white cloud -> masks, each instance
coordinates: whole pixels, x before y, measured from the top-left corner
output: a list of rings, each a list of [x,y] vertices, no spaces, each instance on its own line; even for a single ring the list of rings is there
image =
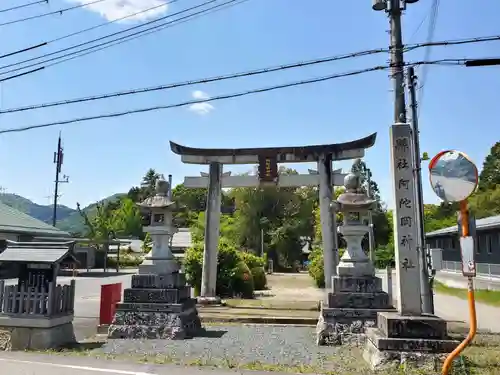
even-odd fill
[[[112,21],[129,15],[136,14],[123,20],[123,22],[130,21],[141,21],[153,18],[167,12],[168,7],[165,0],[107,0],[86,6],[85,9],[96,12],[109,21]],[[88,0],[74,0],[72,1],[81,4],[88,3]],[[155,8],[146,12],[135,14],[151,8]]]
[[[209,113],[213,110],[215,109],[214,106],[207,102],[202,102],[201,100],[205,100],[210,99],[210,96],[206,93],[202,91],[198,90],[192,92],[192,96],[194,100],[199,100],[201,101],[193,104],[188,107],[189,110],[200,115],[205,115]]]

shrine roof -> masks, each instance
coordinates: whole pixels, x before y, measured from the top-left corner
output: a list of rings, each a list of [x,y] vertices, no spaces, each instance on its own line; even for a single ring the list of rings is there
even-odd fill
[[[4,251],[0,255],[0,262],[32,263],[42,263],[53,264],[60,263],[65,260],[69,259],[76,261],[71,251],[70,246],[73,242],[55,243],[31,242],[22,243],[7,241],[7,246]]]
[[[359,157],[349,153],[351,151],[364,150],[371,147],[375,144],[377,133],[374,133],[369,136],[348,142],[328,144],[304,146],[271,147],[259,148],[195,148],[181,145],[177,143],[170,141],[171,151],[186,158],[183,158],[183,162],[187,163],[206,164],[214,161],[218,158],[223,158],[222,163],[229,164],[238,164],[251,163],[257,160],[258,155],[272,156],[276,156],[279,162],[290,162],[311,161],[311,157],[316,157],[322,154],[332,155],[334,160],[344,160]],[[234,159],[231,160],[227,157],[231,158],[244,157],[239,160]]]

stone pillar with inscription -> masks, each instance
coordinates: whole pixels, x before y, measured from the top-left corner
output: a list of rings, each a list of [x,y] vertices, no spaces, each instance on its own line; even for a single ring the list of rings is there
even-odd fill
[[[362,240],[370,229],[367,222],[368,212],[376,207],[376,202],[361,191],[361,180],[359,175],[350,174],[345,177],[344,184],[347,191],[340,195],[337,200],[331,203],[333,211],[343,213],[343,224],[339,230],[347,244],[347,248],[339,262],[336,274],[332,279],[332,288],[328,295],[326,306],[323,305],[317,328],[317,341],[318,345],[331,344],[335,345],[344,343],[348,339],[364,337],[365,328],[375,325],[377,313],[381,311],[393,311],[392,305],[390,307],[388,294],[382,290],[382,280],[375,276],[374,267],[366,253],[362,248]]]
[[[421,360],[426,358],[422,353],[431,355],[435,360],[437,354],[451,352],[459,343],[448,339],[446,321],[434,316],[422,315],[420,285],[419,259],[416,244],[417,234],[415,201],[414,162],[412,144],[412,130],[409,124],[396,124],[391,127],[390,134],[392,174],[393,179],[395,208],[394,213],[394,231],[396,274],[397,284],[394,297],[397,303],[397,312],[379,312],[377,318],[377,326],[367,330],[367,338],[364,357],[374,369],[386,362],[390,361],[414,358]]]
[[[173,255],[170,247],[172,236],[176,231],[172,221],[172,213],[177,205],[169,199],[169,185],[161,175],[156,184],[156,194],[138,205],[144,213],[149,225],[142,229],[151,234],[152,242],[151,254],[139,267],[139,275],[132,275],[131,288],[125,289],[123,303],[117,304],[115,315],[108,331],[108,338],[113,339],[181,339],[194,336],[201,328],[201,324],[196,307],[196,301],[190,297],[190,286],[186,284],[185,275],[179,271],[180,265]]]

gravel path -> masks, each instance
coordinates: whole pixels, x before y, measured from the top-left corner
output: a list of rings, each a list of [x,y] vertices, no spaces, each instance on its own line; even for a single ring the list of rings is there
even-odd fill
[[[178,363],[224,363],[239,366],[254,364],[273,366],[284,366],[315,367],[322,370],[363,371],[367,367],[361,357],[361,349],[344,347],[318,347],[315,343],[315,331],[313,327],[271,326],[246,325],[242,326],[208,326],[206,337],[197,337],[189,340],[179,341],[155,340],[109,340],[103,347],[94,350],[95,354],[103,353],[117,355],[128,355],[152,357],[163,355]]]

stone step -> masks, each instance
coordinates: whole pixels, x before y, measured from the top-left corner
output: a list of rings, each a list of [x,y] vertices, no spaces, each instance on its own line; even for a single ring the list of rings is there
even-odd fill
[[[362,293],[344,292],[328,293],[328,307],[333,308],[358,308],[381,309],[390,308],[389,301],[389,297],[387,293],[383,292]]]
[[[459,344],[459,342],[455,340],[443,339],[430,339],[425,337],[417,338],[394,338],[386,337],[378,328],[366,328],[367,339],[374,347],[380,351],[414,352],[441,353],[448,353],[453,351]]]
[[[175,289],[167,288],[160,289],[156,288],[148,288],[140,289],[128,288],[124,290],[124,302],[129,303],[178,303],[190,298],[191,291],[189,286],[183,286]]]
[[[373,276],[358,277],[348,276],[334,276],[332,284],[332,293],[345,292],[368,293],[378,292],[382,292],[382,281],[380,278]]]

